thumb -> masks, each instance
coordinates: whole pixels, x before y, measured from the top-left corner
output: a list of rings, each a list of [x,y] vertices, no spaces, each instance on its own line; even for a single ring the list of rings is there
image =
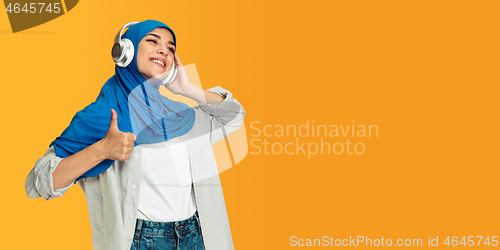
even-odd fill
[[[108,131],[111,130],[115,130],[119,131],[117,123],[117,114],[115,110],[113,109],[111,109],[112,114],[111,117],[111,121],[110,126]]]

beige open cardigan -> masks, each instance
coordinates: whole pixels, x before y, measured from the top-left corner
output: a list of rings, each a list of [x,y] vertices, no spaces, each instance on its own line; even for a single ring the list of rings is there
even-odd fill
[[[180,137],[188,149],[196,203],[206,250],[227,250],[234,249],[226,208],[212,145],[236,130],[242,125],[245,115],[245,111],[242,106],[233,96],[230,92],[218,86],[207,90],[218,94],[226,98],[219,104],[200,104],[194,108],[196,113],[195,124],[188,133]],[[93,236],[92,241],[94,250],[119,250],[130,249],[133,239],[138,208],[141,172],[141,145],[135,147],[129,159],[125,161],[115,161],[109,169],[97,176],[80,179],[78,183],[86,197]],[[63,158],[55,156],[55,151],[52,146],[41,159],[37,160],[34,167],[27,177],[25,186],[27,194],[30,198],[42,197],[47,200],[62,196],[73,184],[57,190],[53,190],[52,173]]]

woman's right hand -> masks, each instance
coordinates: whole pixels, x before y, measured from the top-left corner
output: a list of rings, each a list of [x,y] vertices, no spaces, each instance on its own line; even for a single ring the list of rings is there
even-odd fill
[[[110,126],[106,135],[100,142],[102,147],[103,153],[106,159],[124,161],[128,159],[133,149],[135,143],[136,137],[133,133],[127,132],[122,132],[118,129],[117,120],[117,114],[115,110],[111,109],[112,114]]]
[[[185,68],[182,64],[179,58],[177,53],[174,54],[174,59],[177,71],[177,74],[174,80],[169,84],[165,84],[164,86],[174,94],[177,94],[182,95],[187,97],[195,86],[191,83]]]

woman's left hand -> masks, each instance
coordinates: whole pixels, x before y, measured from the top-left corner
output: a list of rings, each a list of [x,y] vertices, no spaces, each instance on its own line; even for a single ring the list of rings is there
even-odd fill
[[[185,69],[180,60],[176,52],[174,55],[174,59],[176,66],[177,70],[177,74],[174,80],[169,84],[165,84],[164,86],[173,93],[175,94],[179,94],[184,96],[188,96],[194,85],[191,83]]]

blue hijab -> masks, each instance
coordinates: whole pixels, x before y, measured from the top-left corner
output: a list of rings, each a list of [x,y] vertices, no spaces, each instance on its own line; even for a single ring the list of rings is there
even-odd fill
[[[135,145],[155,143],[160,142],[186,134],[194,126],[195,116],[194,109],[183,103],[170,100],[159,93],[159,83],[152,83],[147,81],[137,68],[137,59],[138,44],[146,34],[159,27],[166,27],[172,34],[176,45],[176,38],[174,33],[166,24],[153,20],[146,20],[130,27],[122,37],[131,40],[134,46],[134,58],[128,66],[123,68],[115,65],[115,73],[103,86],[96,100],[75,115],[70,124],[48,147],[54,146],[57,157],[64,158],[76,153],[104,138],[109,128],[111,119],[111,109],[116,110],[118,117],[117,121],[119,130],[123,132],[130,132],[136,135]],[[114,160],[106,159],[75,180],[75,184],[80,178],[94,177],[105,171],[113,164]]]

